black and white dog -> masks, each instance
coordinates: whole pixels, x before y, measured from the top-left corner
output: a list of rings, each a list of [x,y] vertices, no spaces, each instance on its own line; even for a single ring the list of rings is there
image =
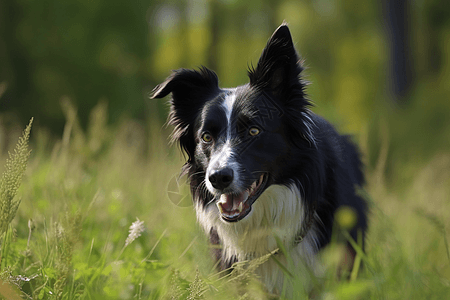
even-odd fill
[[[191,190],[198,220],[214,244],[220,244],[220,250],[213,250],[221,269],[230,267],[232,263],[262,256],[278,248],[276,236],[296,266],[301,262],[312,267],[318,251],[330,242],[336,209],[342,206],[349,206],[357,215],[357,224],[350,233],[356,241],[358,231],[364,233],[366,226],[366,203],[355,191],[364,181],[358,152],[347,136],[339,135],[329,123],[309,110],[311,104],[305,93],[306,83],[301,77],[303,68],[293,44],[287,24],[282,24],[274,33],[264,49],[256,67],[248,71],[250,83],[234,88],[219,88],[216,73],[204,67],[198,70],[179,69],[175,71],[162,83],[155,88],[151,98],[160,98],[172,93],[171,108],[169,123],[174,126],[173,137],[187,154],[187,161],[182,171],[189,176]],[[278,263],[285,261],[282,253],[277,253],[277,262],[270,260],[260,266],[257,272],[269,291],[279,293],[283,287],[284,273],[279,270]]]

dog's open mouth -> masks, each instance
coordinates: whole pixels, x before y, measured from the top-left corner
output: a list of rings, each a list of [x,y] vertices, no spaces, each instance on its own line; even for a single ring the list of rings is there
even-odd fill
[[[217,202],[217,205],[223,219],[224,220],[230,222],[235,222],[240,220],[244,218],[251,211],[251,207],[254,202],[261,194],[264,190],[267,184],[268,180],[268,175],[264,173],[255,181],[251,185],[248,189],[239,194],[222,194]]]

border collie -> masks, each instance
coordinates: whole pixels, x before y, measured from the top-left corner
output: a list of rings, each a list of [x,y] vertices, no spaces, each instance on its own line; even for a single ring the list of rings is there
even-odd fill
[[[294,266],[304,265],[314,268],[315,255],[330,242],[336,210],[341,206],[351,207],[357,218],[356,226],[349,232],[355,241],[359,232],[364,233],[366,226],[366,203],[356,192],[364,181],[357,149],[347,136],[340,135],[328,122],[310,111],[312,104],[305,94],[307,82],[302,79],[303,66],[295,49],[287,24],[283,23],[272,35],[263,51],[256,67],[248,71],[249,83],[235,88],[219,88],[216,73],[204,67],[197,70],[177,69],[162,83],[154,89],[152,98],[162,98],[172,92],[171,107],[168,123],[174,126],[173,138],[187,155],[187,161],[183,168],[183,174],[187,174],[198,220],[214,244],[219,245],[213,253],[221,270],[228,268],[234,263],[260,257],[275,251],[281,242],[285,251],[276,253],[276,261],[271,259],[258,267],[257,273],[269,292],[282,293],[285,274],[277,264],[292,261]],[[355,251],[347,244],[354,259]]]

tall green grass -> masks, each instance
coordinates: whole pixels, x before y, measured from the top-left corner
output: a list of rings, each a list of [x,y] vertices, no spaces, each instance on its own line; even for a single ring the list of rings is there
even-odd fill
[[[125,118],[115,127],[108,127],[106,117],[107,104],[101,103],[91,112],[91,120],[86,133],[80,129],[75,108],[67,99],[62,102],[67,121],[62,138],[54,141],[44,129],[34,127],[31,140],[32,154],[16,197],[21,203],[1,242],[1,280],[6,283],[0,289],[0,293],[7,298],[17,295],[25,299],[266,299],[275,297],[264,292],[253,273],[254,269],[266,259],[273,259],[270,254],[258,260],[239,264],[231,274],[218,274],[210,257],[207,240],[197,225],[192,206],[174,204],[167,192],[169,183],[179,172],[184,159],[176,147],[167,146],[168,129],[155,124],[144,124]],[[450,152],[437,153],[426,164],[418,165],[412,162],[397,172],[414,172],[412,181],[398,183],[403,187],[396,189],[396,183],[386,184],[384,174],[390,136],[384,136],[384,141],[375,169],[367,171],[368,180],[365,195],[371,204],[370,223],[366,244],[366,253],[357,257],[362,263],[353,272],[348,281],[339,280],[335,273],[343,249],[337,244],[333,244],[321,254],[324,273],[312,282],[312,292],[304,288],[306,270],[285,268],[295,283],[295,294],[298,299],[367,299],[450,299],[450,258],[447,232],[450,224]],[[7,173],[2,162],[0,170]],[[360,145],[368,151],[363,140]]]

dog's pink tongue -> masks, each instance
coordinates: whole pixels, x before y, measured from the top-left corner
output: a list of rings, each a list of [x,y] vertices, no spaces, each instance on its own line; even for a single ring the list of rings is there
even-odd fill
[[[231,211],[233,207],[233,200],[234,196],[232,195],[222,194],[218,203],[218,205],[220,205],[222,209],[223,210],[227,211]]]

